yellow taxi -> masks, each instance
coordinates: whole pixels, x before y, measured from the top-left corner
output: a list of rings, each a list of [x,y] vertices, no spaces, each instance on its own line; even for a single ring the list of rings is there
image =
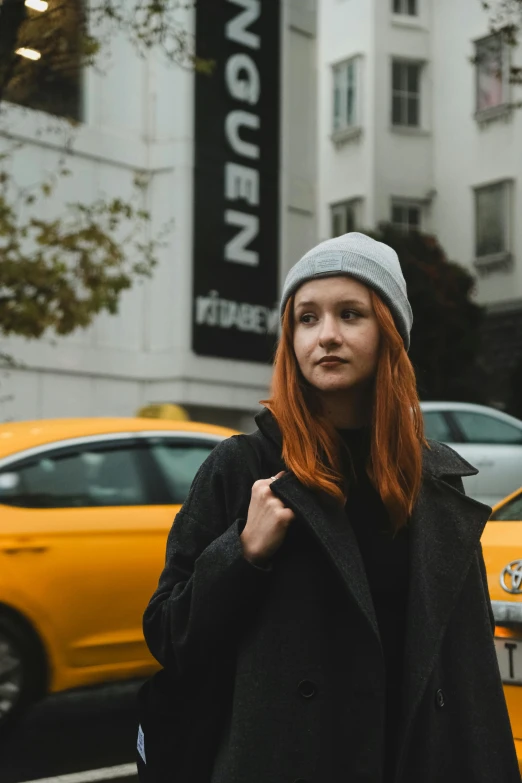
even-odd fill
[[[123,678],[145,676],[157,668],[142,639],[142,613],[157,583],[164,562],[166,538],[176,512],[184,500],[197,469],[216,444],[236,431],[199,423],[141,418],[89,418],[0,424],[0,726],[10,721],[29,701],[43,694]]]
[[[501,674],[521,771],[522,773],[522,487],[492,508],[493,512],[482,536],[482,543],[488,579],[488,584],[496,624],[495,635],[495,642]]]

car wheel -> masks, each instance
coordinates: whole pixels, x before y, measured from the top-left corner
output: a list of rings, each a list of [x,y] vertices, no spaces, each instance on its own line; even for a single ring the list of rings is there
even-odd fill
[[[43,693],[45,682],[45,668],[41,649],[34,634],[24,622],[7,613],[0,612],[0,729],[3,733],[6,728],[12,724],[24,708]]]

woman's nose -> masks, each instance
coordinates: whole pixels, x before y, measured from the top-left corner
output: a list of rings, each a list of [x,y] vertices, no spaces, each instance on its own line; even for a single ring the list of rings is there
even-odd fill
[[[326,316],[323,320],[320,332],[320,340],[321,344],[329,344],[333,343],[337,344],[341,341],[339,328],[336,319],[330,316]]]

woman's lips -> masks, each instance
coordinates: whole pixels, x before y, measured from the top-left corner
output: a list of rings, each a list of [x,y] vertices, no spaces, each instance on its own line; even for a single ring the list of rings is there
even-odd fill
[[[320,360],[319,366],[330,367],[337,366],[346,363],[346,361],[338,357],[331,357],[331,358]]]

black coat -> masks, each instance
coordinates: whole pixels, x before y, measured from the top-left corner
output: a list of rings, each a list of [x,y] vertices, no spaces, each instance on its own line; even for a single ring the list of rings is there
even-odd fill
[[[269,569],[255,567],[243,557],[239,535],[244,526],[253,481],[235,437],[217,446],[201,468],[168,538],[166,565],[144,617],[144,632],[149,648],[159,662],[199,689],[199,710],[214,709],[220,727],[219,748],[204,783],[382,783],[385,682],[384,661],[370,591],[356,540],[343,509],[337,503],[305,488],[290,471],[271,485],[274,492],[297,516]],[[397,752],[396,783],[521,783],[493,642],[493,623],[480,540],[491,509],[463,495],[461,477],[477,471],[448,447],[432,441],[424,452],[423,484],[410,524],[410,579],[402,713]],[[281,436],[273,418],[266,410],[257,417],[259,438],[266,457],[266,478],[280,469]]]

